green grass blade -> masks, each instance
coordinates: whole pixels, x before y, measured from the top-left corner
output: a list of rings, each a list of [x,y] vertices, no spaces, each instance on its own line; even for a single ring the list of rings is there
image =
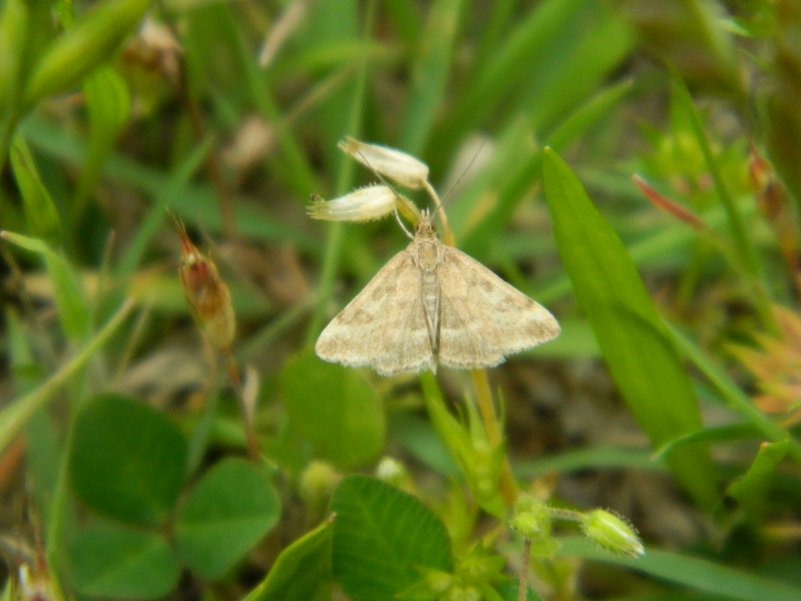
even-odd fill
[[[547,0],[537,4],[535,8],[519,22],[514,30],[508,33],[502,44],[485,63],[483,70],[473,74],[460,102],[454,108],[438,135],[441,140],[440,145],[449,148],[453,147],[453,142],[485,119],[501,102],[509,97],[512,89],[527,78],[532,70],[547,52],[554,39],[565,33],[565,26],[582,8],[584,0]]]
[[[13,142],[11,156],[11,165],[22,196],[23,208],[30,234],[43,239],[50,244],[57,245],[61,242],[63,233],[59,214],[49,192],[41,180],[38,170],[27,142],[22,136],[18,135]]]
[[[719,595],[741,601],[798,601],[801,597],[801,588],[738,569],[715,563],[706,559],[653,549],[648,549],[645,555],[636,559],[628,559],[614,556],[599,549],[587,540],[575,538],[564,539],[559,555],[570,555],[631,568],[674,584],[693,588],[708,594]]]
[[[656,447],[680,435],[700,429],[701,423],[692,386],[669,335],[623,244],[590,200],[576,176],[554,151],[547,148],[542,157],[545,191],[552,217],[555,237],[564,266],[571,279],[575,293],[594,330],[608,368],[630,409]],[[706,450],[700,447],[682,447],[666,458],[675,475],[703,506],[710,507],[716,503],[717,495],[711,474],[713,470]]]
[[[674,328],[669,329],[675,344],[682,354],[690,360],[718,391],[728,407],[741,415],[753,425],[768,441],[779,442],[789,439],[788,454],[793,457],[796,461],[801,462],[801,445],[797,440],[790,438],[788,433],[753,405],[750,399],[724,371],[721,367],[708,357],[691,341]]]
[[[122,306],[108,321],[98,333],[70,360],[63,364],[61,368],[37,388],[13,401],[0,412],[0,453],[2,453],[37,409],[47,403],[69,378],[85,365],[90,358],[105,344],[121,325],[127,317],[134,305],[134,300],[128,300]]]
[[[213,142],[211,138],[206,138],[200,142],[189,156],[173,171],[164,188],[157,193],[156,198],[147,215],[142,221],[119,264],[118,269],[118,274],[123,275],[131,274],[139,266],[152,238],[164,222],[166,215],[166,210],[172,200],[181,196],[193,176],[202,166],[211,149]]]
[[[98,4],[80,20],[52,42],[33,69],[29,77],[24,91],[23,102],[26,107],[31,107],[47,96],[63,92],[78,84],[83,77],[109,59],[112,53],[134,28],[151,4],[153,0],[108,0]]]
[[[724,208],[728,218],[728,225],[746,281],[751,290],[754,304],[764,324],[775,332],[778,328],[771,310],[771,301],[763,280],[764,270],[751,233],[741,212],[731,195],[725,182],[716,157],[705,132],[704,125],[687,88],[678,78],[674,83],[676,92],[675,96],[687,117],[712,179],[719,200]]]
[[[122,130],[127,123],[131,113],[132,101],[130,93],[124,79],[112,67],[101,67],[84,79],[83,88],[89,119],[89,127],[88,154],[86,158],[85,167],[81,172],[73,213],[80,215],[91,192],[98,180],[104,163]]]
[[[454,204],[450,212],[451,224],[459,235],[460,247],[469,254],[476,254],[484,245],[484,241],[498,236],[517,206],[540,175],[541,155],[537,153],[527,155],[519,150],[529,144],[531,128],[529,118],[511,121],[500,142],[491,166],[475,182],[470,188],[460,195],[460,202]],[[603,89],[578,107],[549,135],[548,143],[559,150],[565,147],[618,106],[632,87],[627,81]],[[463,223],[469,217],[464,213],[474,207],[480,198],[487,195],[487,189],[498,188],[496,206],[479,220],[472,219],[473,227],[465,229]]]
[[[417,60],[412,66],[412,87],[406,109],[406,113],[400,129],[400,140],[398,146],[414,155],[419,154],[428,136],[436,111],[441,105],[446,88],[455,41],[459,28],[460,17],[464,3],[463,0],[438,0],[429,9],[427,22],[421,34]]]
[[[7,231],[0,230],[0,237],[22,248],[40,255],[44,261],[48,275],[53,284],[55,300],[60,319],[60,324],[66,336],[71,339],[75,340],[83,338],[89,331],[91,323],[90,314],[79,277],[64,257],[54,251],[42,240]]]

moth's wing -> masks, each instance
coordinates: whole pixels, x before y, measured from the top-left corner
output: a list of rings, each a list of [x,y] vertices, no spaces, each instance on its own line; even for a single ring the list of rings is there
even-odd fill
[[[492,367],[502,362],[507,355],[530,348],[556,337],[560,331],[559,324],[546,309],[500,278],[477,261],[455,248],[443,247],[442,259],[438,267],[441,290],[441,314],[439,360],[444,365],[460,368]]]
[[[341,363],[348,366],[369,366],[380,374],[386,376],[406,372],[415,372],[427,368],[436,370],[421,298],[421,279],[419,270],[414,263],[412,255],[407,248],[394,256],[374,277],[365,287],[325,328],[320,335],[315,346],[316,354],[324,360]]]

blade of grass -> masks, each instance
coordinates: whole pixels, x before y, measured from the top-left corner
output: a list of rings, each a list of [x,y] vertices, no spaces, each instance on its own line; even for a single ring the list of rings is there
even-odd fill
[[[738,569],[716,563],[702,558],[649,548],[644,556],[634,559],[630,559],[614,556],[601,550],[585,539],[568,538],[563,539],[559,554],[563,556],[575,556],[620,566],[624,566],[677,585],[693,588],[708,594],[722,595],[734,600],[745,601],[796,601],[801,598],[801,588]]]
[[[128,299],[97,333],[76,355],[66,362],[44,382],[35,389],[13,401],[0,412],[0,453],[3,452],[35,411],[46,404],[74,373],[81,369],[88,361],[110,338],[117,330],[127,317],[135,303],[132,299]]]
[[[411,67],[411,80],[412,84],[404,118],[399,130],[400,136],[398,147],[414,155],[419,155],[427,139],[437,110],[442,104],[452,61],[455,42],[459,29],[460,19],[464,4],[464,0],[438,0],[429,7],[426,25],[420,33],[417,58]]]
[[[266,218],[263,209],[253,208],[243,203],[238,209],[236,219],[238,231],[244,235],[255,240],[267,240],[289,242],[306,252],[319,253],[319,240],[288,224]],[[57,128],[33,115],[26,122],[23,132],[30,143],[47,154],[67,163],[82,168],[87,151],[85,142],[65,131]],[[169,186],[174,174],[143,165],[124,155],[112,152],[104,164],[102,173],[111,180],[132,186],[157,198]],[[170,198],[170,208],[188,223],[195,224],[207,231],[214,233],[221,231],[221,222],[217,208],[217,197],[212,186],[187,183],[180,196]]]
[[[522,119],[511,123],[500,139],[497,152],[490,167],[461,195],[460,202],[450,211],[451,223],[457,231],[460,247],[469,254],[474,254],[484,246],[484,240],[497,238],[502,228],[508,221],[514,210],[525,196],[525,191],[540,177],[541,154],[537,151],[527,156],[521,149],[531,146],[529,133],[531,129],[529,119]],[[622,82],[603,89],[575,110],[550,136],[548,142],[557,149],[565,148],[582,133],[609,113],[625,96],[631,89],[630,82]],[[494,205],[479,219],[467,220],[466,212],[474,210],[480,198],[487,196],[487,190],[499,189],[494,195]]]
[[[610,469],[620,468],[627,469],[665,471],[664,461],[655,460],[651,451],[646,449],[615,447],[604,447],[594,446],[590,448],[564,452],[532,461],[516,463],[513,471],[521,478],[529,480],[552,473],[563,475],[572,472],[595,468]]]
[[[485,62],[483,70],[472,74],[458,104],[454,106],[445,122],[432,139],[437,139],[437,146],[448,151],[454,147],[465,131],[470,131],[483,121],[498,105],[509,97],[510,90],[526,79],[529,73],[537,67],[543,54],[547,52],[552,41],[560,36],[570,34],[564,29],[583,7],[583,0],[547,0],[539,4],[520,20],[512,32],[507,32],[504,44]],[[437,173],[437,167],[432,164],[432,169]]]
[[[543,154],[543,172],[545,191],[552,218],[557,246],[579,302],[594,330],[609,371],[632,412],[656,447],[680,435],[700,429],[701,422],[693,389],[674,346],[631,259],[619,238],[600,214],[571,170],[554,151],[547,148]],[[702,507],[711,508],[717,501],[712,466],[706,449],[698,446],[679,448],[666,459],[674,474]]]
[[[588,3],[583,12],[571,26],[570,35],[561,38],[526,82],[527,94],[526,105],[534,130],[546,132],[560,125],[566,113],[578,103],[582,103],[595,90],[600,89],[611,72],[624,61],[634,46],[634,35],[628,23],[600,3]]]
[[[182,196],[186,187],[193,176],[203,165],[206,158],[212,147],[213,139],[209,137],[199,143],[193,151],[171,174],[163,189],[157,194],[146,216],[141,221],[133,238],[117,266],[117,275],[130,275],[138,268],[152,238],[164,222],[166,211],[171,201]]]
[[[62,226],[59,214],[49,192],[41,180],[35,161],[26,141],[22,136],[18,134],[13,142],[11,154],[11,163],[13,172],[22,196],[24,214],[29,228],[29,233],[44,240],[49,244],[58,245],[62,239]]]
[[[743,218],[724,181],[717,161],[705,132],[703,124],[688,90],[682,81],[676,77],[673,82],[677,92],[676,97],[687,115],[713,181],[717,195],[725,210],[728,217],[728,223],[735,247],[740,257],[747,282],[752,293],[753,301],[763,323],[772,332],[778,332],[778,325],[771,310],[771,302],[763,278],[764,271],[755,245]]]
[[[123,78],[111,67],[102,67],[90,74],[83,82],[83,90],[88,114],[89,128],[88,154],[85,160],[85,168],[81,171],[71,214],[74,220],[78,222],[92,191],[100,176],[103,164],[122,130],[127,123],[130,116],[132,104],[131,95]]]
[[[42,240],[6,231],[0,230],[0,237],[22,248],[40,255],[44,261],[49,277],[53,284],[54,296],[60,319],[60,324],[66,336],[73,340],[79,340],[88,334],[91,323],[91,317],[81,284],[81,280],[66,260],[59,254],[55,252]]]
[[[788,454],[797,461],[801,463],[801,443],[794,439],[782,428],[755,407],[749,398],[740,388],[713,360],[708,357],[691,341],[672,326],[668,325],[668,330],[680,352],[690,360],[719,392],[722,399],[728,407],[739,414],[749,422],[771,442],[789,441]]]

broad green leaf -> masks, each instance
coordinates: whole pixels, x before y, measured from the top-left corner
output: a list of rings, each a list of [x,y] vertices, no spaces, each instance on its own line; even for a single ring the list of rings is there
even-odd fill
[[[187,445],[179,429],[163,414],[141,401],[112,394],[104,394],[87,401],[78,414],[73,430],[69,459],[69,477],[74,491],[87,505],[99,513],[128,523],[155,526],[163,523],[176,502],[185,476],[187,458]]]
[[[309,601],[329,599],[332,578],[331,558],[332,523],[328,521],[295,541],[283,550],[273,564],[266,578],[243,599],[243,601]]]
[[[47,96],[64,92],[77,85],[84,76],[111,58],[113,52],[120,44],[126,35],[130,34],[151,4],[153,0],[106,0],[97,4],[80,20],[54,40],[34,67],[27,81],[23,98],[25,107],[31,107]]]
[[[648,548],[644,556],[634,559],[620,557],[601,550],[586,539],[571,538],[563,540],[558,554],[565,556],[578,556],[583,558],[627,567],[680,586],[689,587],[707,595],[720,595],[734,600],[745,601],[796,601],[801,598],[801,588],[754,574],[752,570],[747,571],[712,562],[703,558]]]
[[[180,573],[178,561],[168,541],[159,534],[131,529],[109,523],[102,523],[79,531],[69,545],[68,554],[69,573],[76,589],[84,595],[115,599],[152,599],[162,597],[177,585]]]
[[[418,582],[422,576],[421,567],[447,571],[451,570],[451,556],[450,543],[446,529],[440,519],[415,497],[377,479],[361,475],[350,475],[343,479],[335,491],[331,503],[331,510],[336,513],[333,537],[332,558],[334,575],[352,601],[386,601]]]
[[[0,452],[4,451],[36,411],[47,403],[72,375],[82,368],[87,362],[109,339],[118,329],[130,312],[133,306],[133,302],[128,300],[90,341],[71,359],[65,363],[43,383],[35,389],[11,402],[0,410]]]
[[[572,282],[577,299],[592,326],[608,368],[630,409],[655,446],[659,446],[674,438],[701,429],[701,422],[692,386],[670,337],[632,261],[620,239],[590,200],[576,176],[554,151],[546,149],[543,156],[544,185],[553,223],[554,233],[563,264]],[[684,446],[676,450],[666,459],[676,476],[704,507],[712,507],[717,499],[715,484],[710,474],[714,473],[706,449],[700,446]]]
[[[42,182],[32,155],[25,139],[21,136],[17,136],[14,141],[11,153],[11,163],[15,177],[21,193],[24,212],[29,229],[29,233],[36,237],[44,239],[49,245],[58,245],[62,237],[61,221],[58,212],[48,191]]]
[[[184,562],[203,579],[214,580],[226,574],[266,533],[277,521],[280,511],[280,502],[278,496],[263,470],[242,459],[229,458],[215,465],[197,482],[180,509],[176,527],[176,540],[179,553]]]
[[[44,260],[47,271],[54,288],[55,301],[58,309],[61,326],[67,336],[72,339],[80,339],[89,333],[91,315],[81,287],[80,279],[71,266],[61,255],[55,252],[42,240],[6,231],[0,231],[0,237],[22,248],[41,255]]]
[[[368,383],[359,371],[323,362],[314,356],[309,350],[288,361],[280,377],[280,385],[293,431],[313,444],[317,456],[328,460],[343,468],[362,465],[375,458],[383,448],[386,429],[382,403],[374,388]]]
[[[727,494],[735,498],[745,510],[755,518],[759,518],[763,512],[769,489],[779,463],[787,454],[790,445],[789,440],[772,443],[765,442],[761,445],[754,461],[746,473],[729,486]]]

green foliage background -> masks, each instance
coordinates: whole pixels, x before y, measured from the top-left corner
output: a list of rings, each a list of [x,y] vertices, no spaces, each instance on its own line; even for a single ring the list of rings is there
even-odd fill
[[[0,226],[4,264],[0,435],[3,547],[8,550],[6,599],[25,589],[21,565],[55,598],[131,598],[366,599],[515,599],[524,543],[506,527],[513,495],[528,490],[562,509],[609,505],[639,526],[649,552],[641,559],[618,559],[561,529],[532,556],[529,598],[724,599],[801,599],[801,447],[798,440],[801,339],[798,203],[801,193],[801,57],[797,43],[801,4],[797,0],[636,2],[623,0],[386,1],[320,0],[273,2],[102,0],[98,2],[0,1]],[[427,162],[460,247],[553,311],[563,326],[561,337],[490,372],[491,388],[458,371],[391,380],[319,361],[310,348],[322,327],[406,241],[395,223],[325,224],[308,220],[304,209],[312,192],[331,199],[373,179],[336,149],[345,135],[398,148]],[[224,359],[199,341],[176,274],[182,245],[167,211],[179,217],[228,282],[239,327],[231,358],[245,376],[244,388],[230,384]],[[504,444],[495,442],[480,400],[494,397],[504,428]],[[536,422],[550,413],[581,428],[580,440]],[[259,453],[249,461],[242,404],[249,405]],[[587,474],[607,484],[596,494],[574,488]]]

